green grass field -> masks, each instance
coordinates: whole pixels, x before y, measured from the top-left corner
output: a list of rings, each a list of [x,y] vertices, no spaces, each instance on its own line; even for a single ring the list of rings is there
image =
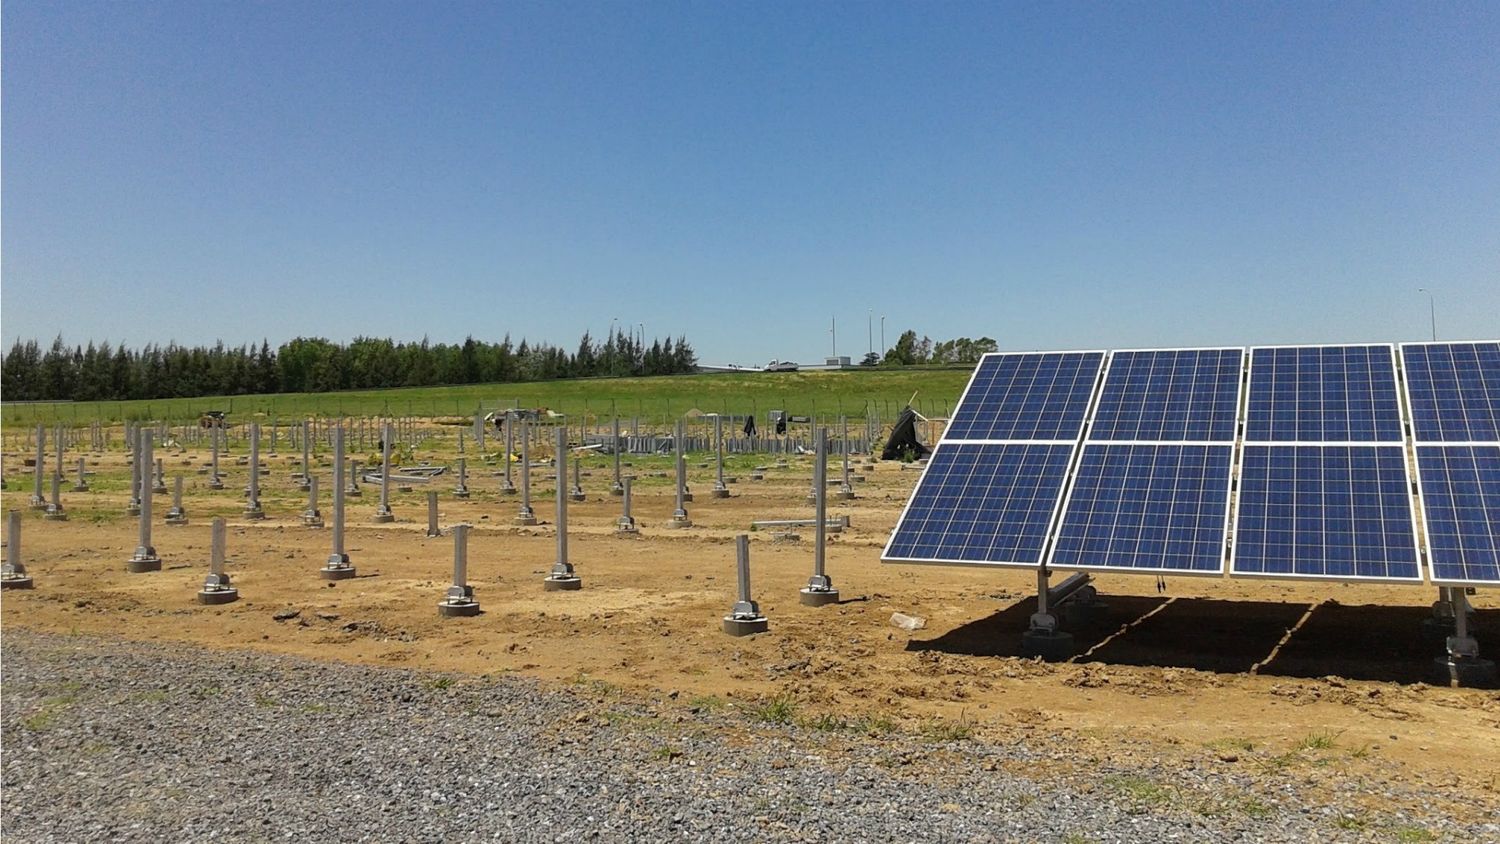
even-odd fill
[[[738,414],[757,413],[763,421],[768,410],[779,409],[794,414],[863,418],[871,407],[887,422],[916,394],[915,406],[926,416],[942,416],[950,410],[968,380],[970,369],[857,370],[785,373],[722,373],[644,378],[612,378],[325,393],[283,394],[110,402],[4,403],[0,408],[5,426],[141,419],[189,422],[206,410],[227,410],[233,422],[258,414],[283,418],[394,415],[431,417],[465,415],[506,406],[545,407],[561,413],[650,418],[670,417],[692,410]]]

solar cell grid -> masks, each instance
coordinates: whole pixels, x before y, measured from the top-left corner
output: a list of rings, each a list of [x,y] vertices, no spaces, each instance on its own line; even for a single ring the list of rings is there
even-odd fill
[[[1438,344],[1404,344],[1402,353],[1414,438],[1419,442],[1500,442],[1500,342],[1467,342]]]
[[[1073,445],[940,443],[882,555],[885,559],[989,564],[1039,564],[1072,454]]]
[[[1221,349],[1122,351],[1112,354],[1088,437],[1092,440],[1177,441],[1234,441],[1243,358],[1243,349]]]
[[[1104,357],[1103,352],[1069,352],[1062,353],[991,354],[982,359],[944,435],[944,440],[1074,440],[1079,435]]]
[[[1402,442],[1403,433],[1392,347],[1388,345],[1259,348],[1252,348],[1245,439],[1254,442]]]
[[[1233,445],[1135,444],[1131,445],[1089,444],[1083,451],[1049,562],[1065,568],[1099,568],[1165,572],[1216,573],[1222,571]]]
[[[1303,446],[1246,444],[1243,448],[1231,574],[1348,579],[1420,580],[1406,466],[1403,446]]]
[[[1500,446],[1422,446],[1417,449],[1418,463],[1430,564],[1434,581],[1452,584],[1493,584],[1500,581]]]

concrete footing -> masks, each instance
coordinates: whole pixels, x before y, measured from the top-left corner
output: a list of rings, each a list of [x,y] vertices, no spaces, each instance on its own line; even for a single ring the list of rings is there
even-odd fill
[[[538,524],[538,519],[533,515],[517,515],[512,520],[512,524],[516,526],[534,526]]]
[[[238,589],[231,587],[222,589],[208,590],[200,590],[197,594],[197,599],[200,604],[211,605],[220,605],[234,602],[239,599]]]
[[[331,561],[318,571],[321,579],[331,581],[350,579],[356,577],[356,568],[346,562],[340,564],[336,564]]]
[[[1028,658],[1040,658],[1048,662],[1062,661],[1072,657],[1075,650],[1074,638],[1071,632],[1033,628],[1024,632],[1022,636],[1022,655]]]
[[[481,609],[479,602],[475,601],[452,601],[444,600],[438,604],[439,615],[443,617],[472,617],[478,615]]]
[[[711,498],[720,499],[726,499],[730,497],[730,491],[726,488],[715,488],[710,491]]]
[[[377,511],[371,518],[372,523],[381,524],[391,523],[395,521],[394,515],[389,511]]]
[[[266,517],[264,510],[259,507],[245,509],[242,513],[242,518],[249,520],[264,520]]]
[[[133,557],[127,561],[127,571],[130,573],[144,573],[160,571],[162,567],[162,560],[158,557],[153,556],[149,557]]]
[[[550,576],[543,580],[544,588],[545,591],[573,591],[580,590],[582,585],[581,578],[577,576],[568,576],[564,577]]]
[[[723,629],[725,633],[734,636],[744,636],[768,632],[768,619],[763,616],[742,618],[731,615],[723,618]]]
[[[800,604],[807,606],[822,606],[838,602],[841,598],[838,589],[813,589],[805,586],[800,592]]]
[[[29,575],[20,575],[18,576],[0,578],[0,589],[8,590],[13,589],[33,589],[33,578]]]
[[[1495,661],[1475,656],[1443,656],[1434,660],[1434,679],[1439,685],[1469,688],[1493,688],[1497,683],[1497,669]]]
[[[672,529],[677,529],[690,528],[694,525],[690,518],[675,516],[666,523],[666,527]]]

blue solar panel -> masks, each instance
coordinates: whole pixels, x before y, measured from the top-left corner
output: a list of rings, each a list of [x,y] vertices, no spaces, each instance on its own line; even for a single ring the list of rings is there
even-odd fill
[[[1244,350],[1236,349],[1121,351],[1112,354],[1089,435],[1090,440],[1195,441],[1234,441]]]
[[[1500,446],[1423,446],[1416,449],[1430,565],[1434,581],[1456,584],[1494,584],[1500,581]]]
[[[1322,446],[1245,445],[1243,449],[1231,573],[1315,578],[1420,580],[1406,465],[1403,446]]]
[[[1418,442],[1500,442],[1500,342],[1403,345],[1402,352],[1414,437]]]
[[[944,440],[1074,440],[1079,436],[1104,357],[1103,352],[1069,352],[1065,353],[1011,353],[986,355],[981,361],[944,435]]]
[[[1392,348],[1386,344],[1361,346],[1263,347],[1252,349],[1245,440],[1255,442],[1399,442],[1404,439]]]
[[[1165,572],[1220,573],[1223,569],[1233,445],[1105,445],[1085,444],[1049,563],[1064,568],[1102,568]]]
[[[1074,445],[979,444],[939,444],[882,556],[889,560],[1039,565],[1052,518],[1059,500]]]

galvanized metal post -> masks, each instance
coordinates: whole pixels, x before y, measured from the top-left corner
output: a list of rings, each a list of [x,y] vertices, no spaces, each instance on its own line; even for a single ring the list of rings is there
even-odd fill
[[[182,475],[174,476],[173,495],[173,503],[166,515],[165,524],[175,526],[180,526],[188,524],[188,519],[182,502],[183,480]]]
[[[621,441],[619,419],[616,415],[613,420],[613,481],[610,492],[611,496],[621,496],[624,492],[621,480]]]
[[[43,515],[44,520],[55,521],[67,521],[67,516],[60,499],[61,475],[53,473],[50,479],[50,500]]]
[[[456,498],[463,499],[467,499],[470,495],[470,491],[466,484],[467,479],[466,458],[460,457],[457,462],[457,466],[458,482],[453,494]]]
[[[21,512],[12,508],[7,515],[6,552],[3,569],[0,573],[0,589],[31,589],[34,585],[32,577],[28,574],[22,561],[21,548]]]
[[[310,464],[310,453],[311,447],[310,424],[306,419],[301,424],[300,434],[302,450],[302,466],[299,487],[301,491],[309,491],[311,469]]]
[[[521,479],[521,501],[517,516],[513,520],[513,524],[524,526],[536,525],[537,521],[531,505],[530,492],[530,471],[529,444],[531,439],[529,422],[521,419],[521,465],[520,469]]]
[[[45,427],[39,423],[35,428],[36,450],[34,473],[34,490],[30,502],[31,509],[45,509],[47,505],[47,500],[44,494],[43,479],[43,473],[45,469]]]
[[[439,526],[438,509],[438,496],[437,492],[433,490],[429,490],[426,494],[427,503],[428,523],[426,531],[426,536],[431,537],[437,537],[443,535]]]
[[[738,599],[731,611],[723,620],[723,628],[726,633],[735,636],[741,636],[764,632],[768,630],[768,621],[751,596],[749,558],[749,537],[745,534],[741,534],[736,537],[736,561],[738,588]]]
[[[333,489],[333,516],[332,551],[320,573],[323,578],[331,580],[343,579],[354,576],[355,571],[345,550],[345,497],[346,493],[344,480],[345,464],[345,432],[341,423],[333,430],[334,466]]]
[[[826,482],[828,441],[826,429],[819,427],[814,430],[815,442],[814,490],[815,494],[815,529],[814,572],[805,588],[801,590],[800,599],[802,604],[810,606],[821,606],[839,601],[839,591],[833,588],[831,579],[826,573],[825,558],[827,534],[826,501]]]
[[[352,459],[344,488],[344,495],[351,497],[362,497],[362,491],[359,485],[359,478],[361,461]]]
[[[86,475],[86,459],[81,456],[77,459],[77,479],[72,489],[75,492],[86,492],[90,490]]]
[[[556,486],[556,525],[557,559],[549,575],[543,582],[546,591],[573,591],[581,588],[581,581],[568,557],[568,530],[567,519],[568,497],[565,490],[564,477],[565,456],[567,449],[568,437],[566,425],[558,425],[556,431],[555,453],[558,470],[558,480]]]
[[[503,424],[505,435],[505,451],[503,457],[505,468],[504,482],[500,490],[502,494],[515,494],[517,490],[512,477],[513,470],[512,461],[514,450],[513,415],[510,411],[506,411]]]
[[[151,491],[155,494],[164,494],[168,492],[168,488],[166,482],[164,472],[164,459],[157,457],[154,462],[154,473]]]
[[[198,602],[207,605],[217,605],[233,602],[239,598],[237,589],[230,585],[230,578],[224,571],[225,560],[226,530],[225,519],[216,516],[211,523],[211,538],[210,571],[197,595]]]
[[[723,416],[716,414],[714,418],[714,431],[717,455],[716,480],[710,496],[716,498],[728,498],[730,494],[725,482],[724,465]]]
[[[308,500],[307,507],[302,514],[301,521],[304,526],[315,528],[322,528],[325,524],[318,505],[319,484],[316,477],[309,476],[307,480]]]
[[[581,502],[586,500],[586,496],[581,486],[581,456],[575,456],[573,464],[573,481],[569,493],[569,498],[574,501]],[[558,481],[561,483],[561,476]]]
[[[470,524],[456,524],[452,529],[454,540],[454,564],[452,584],[446,591],[444,598],[438,605],[440,615],[444,617],[471,617],[479,613],[480,605],[474,597],[474,590],[467,582],[467,548]]]
[[[687,496],[685,478],[685,464],[683,454],[683,426],[680,419],[676,425],[674,439],[676,486],[676,506],[674,510],[672,519],[667,523],[667,528],[686,528],[692,526],[692,522],[685,507]]]
[[[631,513],[632,496],[631,491],[632,478],[623,478],[622,499],[622,514],[617,521],[616,530],[617,535],[634,535],[638,534],[637,524]]]
[[[851,500],[855,498],[851,480],[850,453],[850,445],[848,433],[848,422],[847,417],[840,417],[842,432],[841,445],[842,457],[842,481],[837,496],[841,500]]]
[[[380,498],[376,511],[372,518],[374,523],[389,523],[395,520],[390,506],[391,452],[393,443],[394,431],[391,423],[387,421],[383,428],[381,445],[382,451],[382,468]]]
[[[255,520],[265,519],[265,515],[259,497],[260,457],[260,445],[261,431],[259,423],[250,423],[250,445],[248,497],[243,516],[248,519]]]
[[[219,471],[220,439],[223,434],[222,423],[217,421],[210,430],[211,446],[211,466],[207,486],[211,489],[216,490],[223,489],[224,485]]]
[[[143,573],[161,570],[162,562],[152,544],[151,537],[152,496],[149,486],[149,475],[143,472],[140,481],[140,507],[138,545],[133,555],[127,562],[127,570],[132,573]],[[136,462],[143,467],[151,464],[153,431],[141,427],[135,453]]]

